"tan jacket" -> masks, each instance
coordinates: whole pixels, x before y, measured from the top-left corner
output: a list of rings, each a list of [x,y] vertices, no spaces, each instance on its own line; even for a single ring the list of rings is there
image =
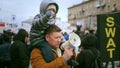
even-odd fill
[[[53,51],[55,58],[56,59],[51,62],[47,63],[44,59],[42,55],[40,50],[36,48],[32,50],[30,60],[33,68],[68,68],[68,65],[67,64],[62,57],[58,57],[56,53],[54,52]]]

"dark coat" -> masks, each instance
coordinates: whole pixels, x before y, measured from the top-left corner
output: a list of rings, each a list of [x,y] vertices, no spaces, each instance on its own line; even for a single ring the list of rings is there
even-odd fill
[[[0,48],[0,62],[6,62],[11,60],[10,55],[9,49],[11,40],[10,36],[11,37],[9,34],[5,33],[0,36],[1,38],[0,43],[1,41]]]
[[[11,60],[11,65],[12,67],[10,68],[28,68],[29,66],[29,58],[27,45],[25,44],[25,40],[24,42],[26,36],[28,35],[26,31],[24,30],[20,31],[19,31],[17,35],[14,37],[14,41],[10,48]]]
[[[96,48],[95,45],[96,47],[96,43],[97,39],[96,36],[93,35],[93,34],[89,34],[85,36],[82,41],[81,45],[84,49],[77,55],[76,61],[78,61],[79,65],[75,67],[78,68],[89,68],[94,58],[98,57],[99,56],[99,52]],[[94,53],[94,57],[93,55]],[[91,52],[92,52],[92,53],[91,54]]]
[[[89,68],[93,60],[95,57],[93,57],[93,55],[91,53],[92,52],[97,57],[98,56],[97,49],[93,48],[92,49],[86,49],[82,51],[77,55],[76,61],[78,61],[79,65],[74,68]],[[92,51],[90,52],[90,51]]]
[[[0,44],[0,62],[10,61],[11,60],[10,55],[9,49],[10,43],[9,42],[5,42],[2,44]]]

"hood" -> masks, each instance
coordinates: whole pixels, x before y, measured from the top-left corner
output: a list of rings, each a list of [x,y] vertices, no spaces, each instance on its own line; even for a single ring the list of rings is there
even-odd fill
[[[81,46],[82,44],[85,48],[88,47],[96,47],[97,41],[97,37],[96,36],[92,34],[87,34],[89,35],[86,35],[82,41],[82,43]]]
[[[54,5],[56,6],[56,14],[58,11],[59,7],[57,3],[55,1],[51,0],[43,0],[40,5],[40,14],[43,16],[45,13],[48,6],[49,5],[53,4]]]
[[[28,38],[28,32],[26,30],[22,29],[20,29],[18,33],[14,36],[13,40],[16,41],[14,40],[19,40],[25,43],[25,37],[27,36]]]

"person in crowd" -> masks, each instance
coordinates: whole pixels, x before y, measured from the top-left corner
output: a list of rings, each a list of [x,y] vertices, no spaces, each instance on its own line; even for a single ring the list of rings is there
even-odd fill
[[[66,31],[63,35],[66,41],[69,40],[69,35]]]
[[[80,52],[84,50],[84,47],[83,46],[79,46],[80,50]]]
[[[42,40],[44,35],[43,35],[46,28],[50,26],[49,25],[55,24],[56,20],[55,21],[56,15],[57,13],[59,8],[57,3],[55,1],[51,0],[43,0],[40,5],[40,13],[35,16],[34,19],[30,32],[30,41],[32,46],[36,45],[34,44],[36,43],[40,40]]]
[[[81,39],[81,40],[86,36],[84,31],[80,31],[79,36]]]
[[[51,0],[43,0],[40,5],[40,14],[37,14],[34,18],[34,19],[30,32],[30,40],[31,44],[29,45],[31,45],[30,50],[31,53],[32,48],[37,46],[37,45],[40,41],[41,40],[44,38],[44,33],[46,30],[50,25],[54,25],[56,21],[56,19],[55,21],[56,15],[58,11],[59,7],[57,3],[55,1]]]
[[[29,66],[29,57],[27,44],[29,35],[28,32],[24,29],[20,29],[16,35],[14,36],[13,41],[13,42],[10,47],[11,63],[11,68],[28,68]]]
[[[95,30],[93,29],[89,29],[89,33],[94,34]]]
[[[117,67],[120,67],[120,62],[119,60]]]
[[[111,63],[112,67],[110,68],[115,68],[115,62],[113,61],[110,61],[106,62],[105,63],[105,68],[108,68],[109,62],[112,62]]]
[[[68,65],[70,65],[70,68],[74,67],[75,66],[79,64],[77,63],[79,62],[75,61],[77,53],[75,52],[76,48],[73,44],[72,46],[73,51],[73,55],[69,61],[68,59]],[[65,31],[64,35],[63,35],[66,41],[70,40],[69,34],[66,32]],[[64,46],[63,48],[61,44],[61,51],[63,49],[64,52]],[[76,34],[76,33],[75,32],[75,34]],[[64,41],[64,43],[65,43],[65,42]]]
[[[0,42],[1,40],[2,44],[0,44],[0,68],[7,68],[5,67],[10,68],[10,61],[11,61],[9,49],[11,42],[11,32],[10,32],[6,30],[4,30],[2,35],[1,36],[0,40],[1,38]]]
[[[33,48],[31,53],[30,60],[33,68],[68,68],[67,62],[71,57],[73,54],[71,44],[71,46],[66,47],[63,54],[61,54],[61,50],[59,48],[61,41],[62,34],[61,30],[58,26],[54,25],[50,25],[45,31],[44,35],[44,39],[40,41],[39,42],[36,47]]]
[[[93,55],[94,54],[96,56],[100,55],[99,54],[98,50],[95,48],[96,44],[97,38],[96,36],[92,34],[89,34],[85,36],[82,41],[80,47],[84,48],[82,49],[81,49],[80,53],[77,55],[76,60],[77,62],[78,60],[79,65],[74,68],[90,68],[90,66],[94,58]],[[93,54],[90,53],[92,52]]]

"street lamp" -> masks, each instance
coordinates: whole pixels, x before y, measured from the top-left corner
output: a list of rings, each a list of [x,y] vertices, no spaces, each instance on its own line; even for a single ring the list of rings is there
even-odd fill
[[[0,7],[0,12],[2,10]]]
[[[14,28],[15,26],[15,22],[14,24],[16,17],[16,15],[12,15],[12,27],[11,25],[12,31],[16,30]]]
[[[16,18],[16,15],[12,15],[12,18],[13,24]]]

